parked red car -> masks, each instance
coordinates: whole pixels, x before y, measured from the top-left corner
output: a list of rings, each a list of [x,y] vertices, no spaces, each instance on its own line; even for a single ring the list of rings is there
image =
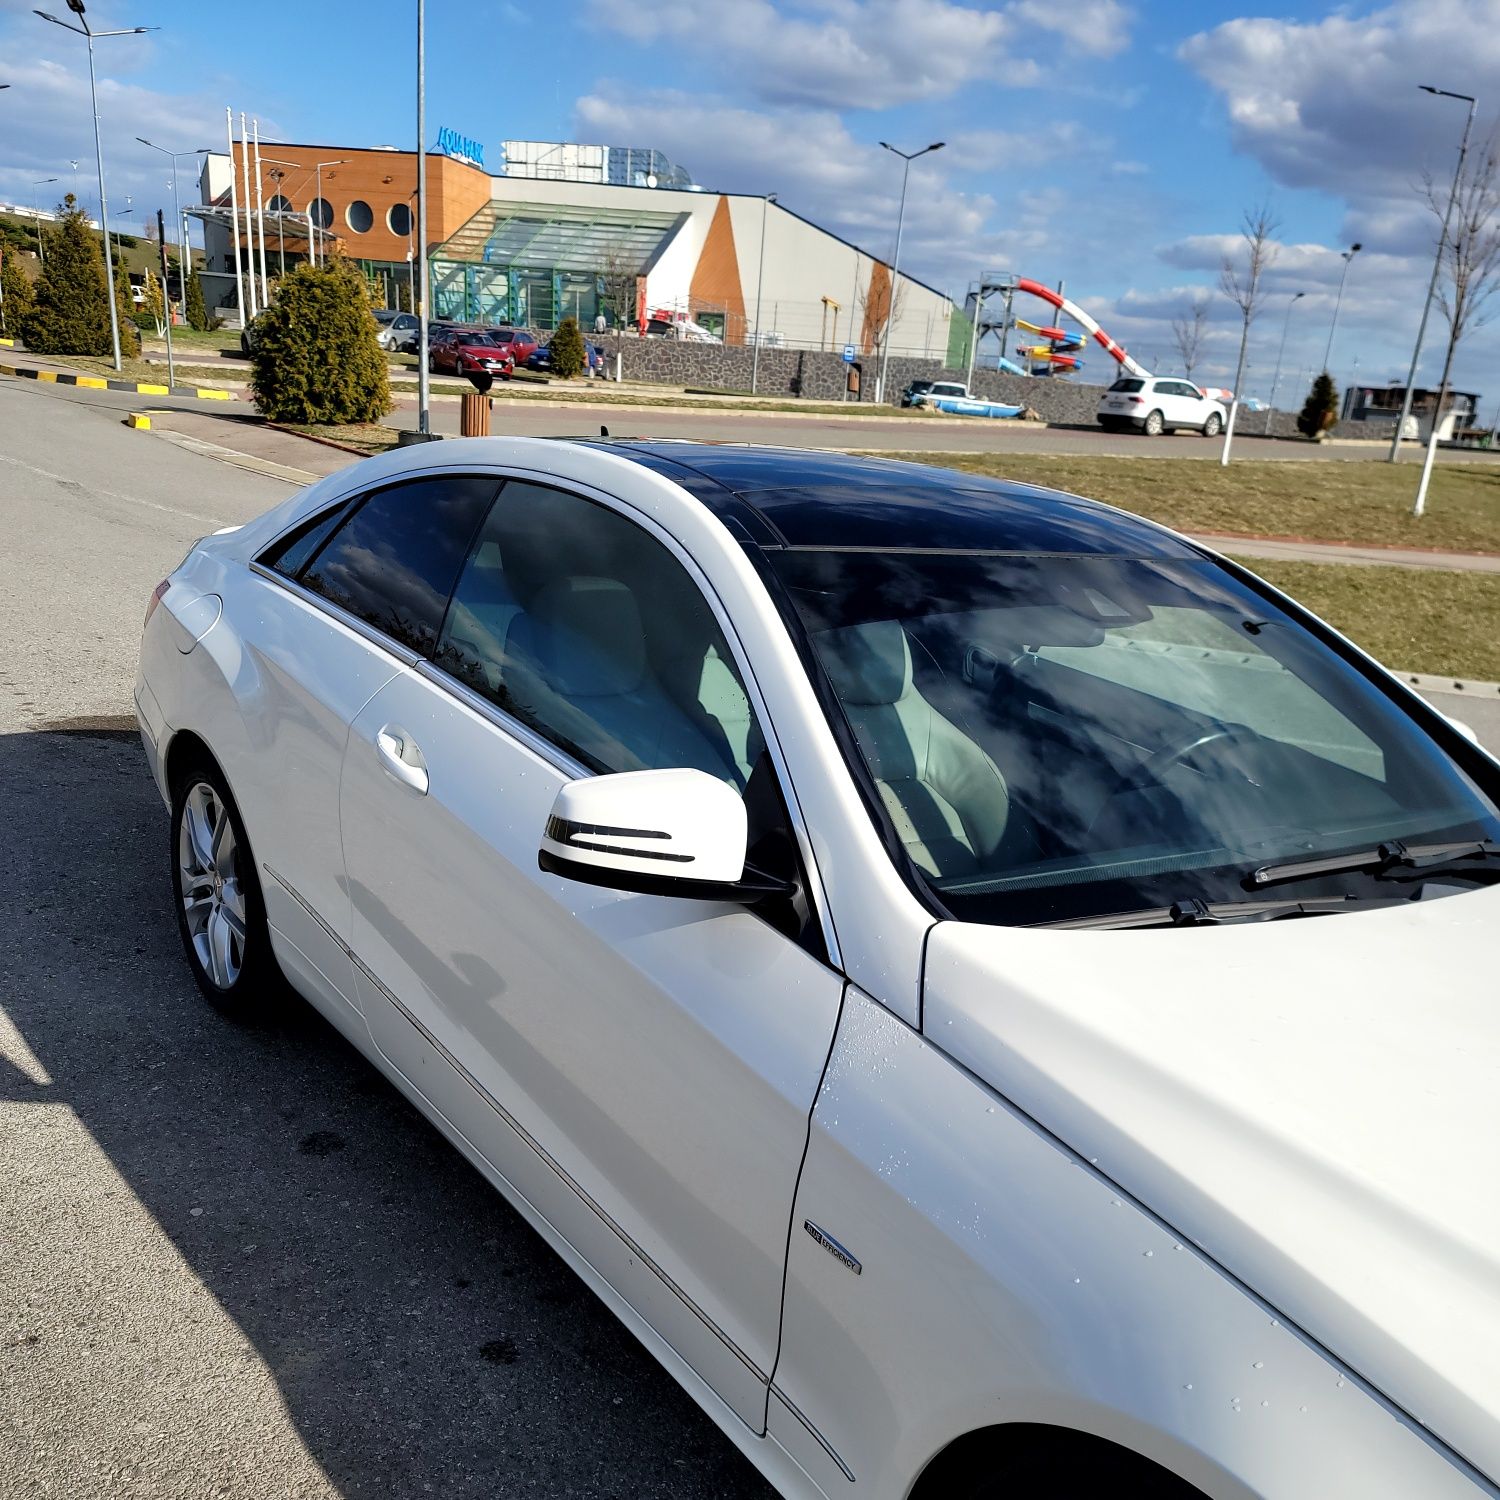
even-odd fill
[[[522,365],[539,346],[539,341],[531,334],[525,330],[507,327],[502,327],[485,330],[489,337],[502,349],[509,354],[515,364]]]
[[[449,330],[441,337],[429,342],[429,371],[459,375],[483,372],[509,380],[515,366],[515,359],[508,346],[497,343],[493,335],[487,332],[468,330]]]

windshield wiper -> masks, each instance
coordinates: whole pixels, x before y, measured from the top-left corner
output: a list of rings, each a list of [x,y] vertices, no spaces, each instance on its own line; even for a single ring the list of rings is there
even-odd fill
[[[1033,925],[1051,929],[1077,929],[1120,930],[1134,928],[1199,926],[1255,920],[1277,920],[1382,907],[1412,899],[1408,897],[1361,898],[1350,896],[1332,896],[1299,900],[1281,899],[1208,903],[1196,897],[1176,902],[1169,906],[1067,919]]]
[[[1464,861],[1500,856],[1500,843],[1492,839],[1480,839],[1411,846],[1399,840],[1388,841],[1369,849],[1327,857],[1271,863],[1254,869],[1242,882],[1249,890],[1287,881],[1339,873],[1366,871],[1378,878],[1416,880],[1438,873],[1462,875],[1483,880],[1500,871],[1462,869]]]

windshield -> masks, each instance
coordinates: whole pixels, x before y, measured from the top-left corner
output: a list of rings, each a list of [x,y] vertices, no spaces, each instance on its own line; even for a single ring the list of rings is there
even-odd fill
[[[968,553],[880,553],[796,548],[766,554],[788,590],[837,700],[846,751],[877,792],[888,833],[908,856],[908,875],[960,920],[1026,925],[1200,901],[1245,902],[1250,872],[1273,863],[1372,848],[1390,840],[1414,844],[1500,837],[1496,802],[1389,698],[1302,625],[1212,561]],[[1366,869],[1309,876],[1291,894],[1398,895]]]

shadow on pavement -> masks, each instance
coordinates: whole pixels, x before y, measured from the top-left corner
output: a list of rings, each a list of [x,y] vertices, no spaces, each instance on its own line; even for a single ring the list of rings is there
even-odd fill
[[[54,1100],[70,1107],[200,1281],[241,1328],[274,1378],[302,1441],[340,1492],[359,1495],[767,1497],[767,1487],[695,1406],[523,1221],[350,1046],[306,1007],[261,1030],[233,1026],[200,1000],[180,953],[168,895],[165,816],[132,731],[98,719],[0,738],[8,774],[0,793],[10,878],[0,884],[0,1002],[51,1080],[50,1088],[12,1067],[0,1068],[0,1101]]]

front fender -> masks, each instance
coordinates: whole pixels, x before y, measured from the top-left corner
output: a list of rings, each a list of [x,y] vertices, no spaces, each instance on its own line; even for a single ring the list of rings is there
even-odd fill
[[[814,1428],[866,1495],[904,1497],[931,1458],[963,1433],[1019,1421],[1084,1431],[1148,1457],[1219,1500],[1325,1500],[1328,1495],[1455,1497],[1494,1494],[1407,1419],[1103,1176],[879,1005],[851,987],[815,1115],[792,1227],[777,1391],[803,1420],[772,1400],[772,1432],[832,1495],[849,1488],[848,1477],[809,1434]],[[861,1265],[857,1275],[803,1228],[809,1220]]]

